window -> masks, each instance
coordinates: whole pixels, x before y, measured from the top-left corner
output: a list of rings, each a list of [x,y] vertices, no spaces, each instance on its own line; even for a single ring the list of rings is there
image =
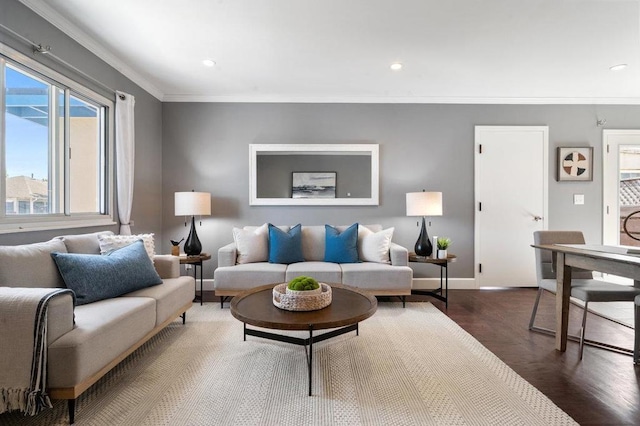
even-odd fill
[[[0,45],[0,127],[0,171],[5,180],[0,183],[0,197],[5,198],[5,210],[0,212],[0,232],[14,232],[22,230],[63,228],[113,223],[111,216],[110,154],[111,116],[114,102],[4,46]]]

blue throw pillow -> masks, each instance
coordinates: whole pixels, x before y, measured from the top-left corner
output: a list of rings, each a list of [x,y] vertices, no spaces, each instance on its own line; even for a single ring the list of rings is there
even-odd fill
[[[298,224],[290,229],[288,233],[281,230],[269,223],[269,263],[289,264],[304,261],[302,249],[302,243],[301,224]]]
[[[141,239],[129,245],[112,251],[105,255],[51,252],[51,254],[67,287],[75,292],[78,306],[101,300],[116,297],[140,289],[160,284],[162,280],[156,271],[144,247]]]
[[[335,228],[329,225],[325,225],[325,252],[324,261],[336,263],[355,263],[359,262],[357,247],[358,235],[358,224],[355,223],[341,233]]]

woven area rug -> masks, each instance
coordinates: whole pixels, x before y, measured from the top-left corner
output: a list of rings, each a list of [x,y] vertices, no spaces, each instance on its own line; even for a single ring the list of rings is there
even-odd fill
[[[307,370],[304,347],[252,337],[243,342],[241,323],[232,317],[228,308],[221,310],[218,304],[195,305],[188,312],[186,326],[176,321],[122,363],[78,399],[76,424],[87,425],[411,425],[559,425],[576,424],[569,416],[430,303],[408,303],[404,310],[399,303],[380,303],[377,314],[360,324],[360,336],[350,333],[314,345],[313,371],[314,375],[313,396],[308,396]],[[65,401],[57,401],[52,409],[34,418],[24,418],[21,414],[0,415],[0,425],[22,424],[37,425],[68,424]]]

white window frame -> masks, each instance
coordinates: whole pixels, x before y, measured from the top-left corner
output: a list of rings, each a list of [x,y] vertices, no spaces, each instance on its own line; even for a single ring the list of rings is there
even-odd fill
[[[114,100],[103,96],[77,82],[21,53],[5,45],[0,42],[0,66],[6,62],[6,58],[29,70],[33,71],[58,85],[92,101],[104,106],[106,110],[103,119],[106,125],[101,127],[101,131],[105,133],[103,140],[106,145],[100,167],[104,167],[104,182],[101,182],[104,194],[100,201],[100,207],[105,213],[69,214],[68,205],[61,209],[62,213],[41,215],[24,215],[6,216],[3,208],[0,212],[0,234],[87,227],[99,227],[116,225],[114,218],[114,190],[115,186],[114,165],[115,161],[114,150],[114,128],[115,104]],[[5,132],[5,124],[4,120],[5,108],[4,96],[0,96],[0,135],[3,139]],[[6,179],[0,179],[0,197],[4,198],[6,191]],[[3,142],[0,138],[0,164],[5,165]],[[0,72],[0,87],[4,87],[4,72]],[[62,168],[66,167],[67,161],[60,160]],[[66,108],[65,120],[68,120],[68,102]],[[68,186],[68,181],[61,184]],[[65,171],[64,175],[69,176]]]

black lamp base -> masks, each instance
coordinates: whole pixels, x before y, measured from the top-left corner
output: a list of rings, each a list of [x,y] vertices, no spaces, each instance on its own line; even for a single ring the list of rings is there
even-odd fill
[[[431,256],[433,249],[433,247],[427,232],[425,220],[423,216],[422,221],[422,225],[420,234],[414,248],[416,255],[421,256]]]
[[[184,245],[184,252],[189,256],[199,255],[202,251],[202,246],[200,241],[197,235],[195,225],[195,219],[196,218],[192,217],[190,233]]]

